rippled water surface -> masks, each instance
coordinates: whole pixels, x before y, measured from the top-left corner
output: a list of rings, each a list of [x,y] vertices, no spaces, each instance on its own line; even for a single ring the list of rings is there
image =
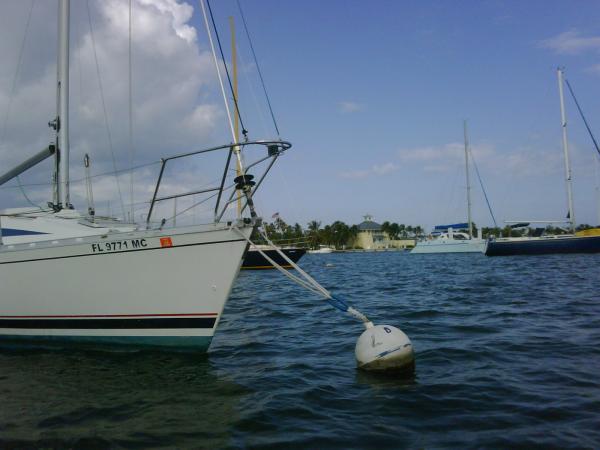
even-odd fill
[[[243,272],[239,277],[208,356],[153,352],[108,353],[87,351],[4,349],[0,351],[0,448],[460,448],[600,448],[600,255],[569,255],[491,258],[480,255],[412,255],[401,253],[305,255],[301,265],[326,286],[341,295],[377,323],[396,325],[411,337],[417,356],[416,375],[405,379],[356,371],[353,348],[363,326],[292,284],[275,271]]]

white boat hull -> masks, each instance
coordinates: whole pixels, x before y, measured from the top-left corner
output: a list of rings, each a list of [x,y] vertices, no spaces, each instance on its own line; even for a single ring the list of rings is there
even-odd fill
[[[333,253],[333,249],[329,248],[319,248],[321,249],[313,250],[309,250],[308,253],[313,254],[326,254]]]
[[[0,253],[0,338],[39,340],[70,340],[99,343],[191,347],[201,350],[207,348],[213,336],[242,261],[252,226],[241,228],[243,235],[222,224],[162,230],[136,231],[14,245],[4,245]]]
[[[460,240],[435,240],[417,242],[416,246],[411,250],[411,254],[446,253],[484,253],[486,248],[487,241],[482,239]]]

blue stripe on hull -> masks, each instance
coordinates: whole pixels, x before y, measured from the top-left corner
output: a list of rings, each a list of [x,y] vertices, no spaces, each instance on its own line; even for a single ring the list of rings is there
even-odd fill
[[[39,235],[48,234],[48,233],[26,230],[7,228],[2,228],[1,232],[3,237],[19,236],[34,235]]]
[[[112,350],[127,349],[141,349],[145,348],[160,349],[171,351],[202,352],[206,352],[209,347],[212,340],[212,336],[55,336],[7,335],[0,335],[0,345],[6,344],[15,346],[40,347],[72,345],[101,350],[112,349]]]
[[[591,237],[557,238],[545,239],[536,239],[516,241],[489,241],[486,251],[487,256],[531,255],[567,253],[600,253],[600,236],[593,236]]]

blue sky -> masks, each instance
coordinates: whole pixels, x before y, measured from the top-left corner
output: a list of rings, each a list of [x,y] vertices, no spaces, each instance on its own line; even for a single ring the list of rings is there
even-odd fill
[[[567,214],[556,69],[563,65],[595,132],[600,134],[600,27],[597,22],[600,6],[597,2],[519,1],[341,1],[241,0],[282,134],[294,147],[281,159],[256,199],[265,218],[278,211],[286,221],[304,224],[314,219],[327,223],[338,220],[357,224],[367,212],[379,220],[426,226],[466,219],[462,120],[467,119],[472,148],[498,222],[514,219],[561,219]],[[172,0],[134,0],[133,68],[136,163],[150,162],[163,155],[230,141],[199,4]],[[54,111],[55,4],[35,1],[13,101],[8,100],[30,2],[7,1],[1,25],[0,57],[7,63],[0,67],[0,116],[9,117],[0,144],[0,155],[14,164],[49,140],[45,124]],[[95,160],[97,172],[110,167],[87,17],[83,2],[72,2],[72,143],[77,162],[84,151],[98,150]],[[127,148],[127,1],[123,0],[89,1],[114,148]],[[226,53],[229,60],[228,15],[236,17],[240,62],[240,105],[251,139],[275,136],[234,0],[211,2]],[[599,223],[595,151],[571,100],[566,96],[574,180],[575,212],[578,223]],[[491,219],[473,172],[473,217],[478,224],[491,225]],[[95,186],[95,198],[107,198],[115,182],[108,180]],[[28,194],[41,202],[47,200],[47,190],[31,188]],[[182,181],[195,179],[196,171],[181,171]],[[136,197],[147,195],[149,186],[136,185]],[[40,181],[34,169],[25,181]],[[117,161],[120,168],[127,165],[126,155]]]
[[[555,67],[563,65],[594,129],[600,134],[600,112],[598,104],[600,73],[600,31],[597,21],[600,6],[593,2],[525,2],[485,1],[481,2],[317,1],[260,1],[242,2],[284,137],[296,144],[271,178],[270,192],[263,192],[264,206],[300,223],[313,218],[328,222],[338,218],[354,224],[367,211],[379,219],[426,225],[462,219],[466,216],[464,166],[460,149],[463,119],[467,119],[474,152],[496,216],[500,221],[514,219],[561,219],[566,212],[558,97]],[[573,155],[576,215],[579,222],[597,222],[594,164],[595,152],[571,101],[567,98],[569,134]],[[474,185],[473,209],[477,223],[492,224],[479,188]],[[223,2],[213,8],[218,18],[236,12]]]

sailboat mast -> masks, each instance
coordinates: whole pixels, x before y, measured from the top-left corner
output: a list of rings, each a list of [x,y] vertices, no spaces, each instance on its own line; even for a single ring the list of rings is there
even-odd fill
[[[562,136],[565,165],[565,173],[568,202],[568,213],[571,230],[574,234],[575,230],[575,218],[573,206],[572,183],[572,174],[571,170],[567,136],[567,123],[564,103],[563,86],[563,72],[561,68],[557,68],[557,72],[559,92],[561,113],[561,120]]]
[[[465,119],[463,123],[464,127],[464,136],[465,158],[466,175],[467,191],[467,210],[469,233],[469,238],[472,239],[473,237],[471,209],[471,194],[469,166],[469,158],[468,154],[469,150],[469,146],[467,130],[467,122]]]
[[[595,173],[596,177],[596,191],[597,211],[597,222],[600,227],[600,155],[596,155]]]
[[[238,103],[238,82],[237,59],[237,51],[235,35],[235,30],[234,19],[231,15],[229,19],[231,34],[232,58],[233,91],[233,96],[234,108]],[[236,143],[239,142],[239,118],[238,114],[234,114],[234,138]],[[238,190],[237,197],[238,195],[237,204],[237,214],[238,218],[241,217],[242,205],[242,192]],[[236,168],[236,174],[237,176],[241,175],[241,166],[239,161],[237,161]],[[236,151],[239,151],[239,146],[236,146]]]
[[[70,208],[69,180],[69,14],[70,4],[69,0],[60,0],[59,7],[58,27],[59,31],[57,73],[57,104],[58,108],[57,117],[57,128],[58,154],[59,161],[57,178],[58,188],[58,202],[60,207],[65,208]]]

